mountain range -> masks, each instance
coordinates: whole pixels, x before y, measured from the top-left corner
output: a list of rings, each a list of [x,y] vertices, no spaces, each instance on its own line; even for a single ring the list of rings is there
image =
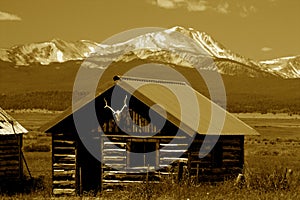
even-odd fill
[[[84,40],[73,42],[68,42],[58,39],[54,39],[47,42],[34,43],[15,46],[8,49],[0,49],[0,61],[15,67],[38,65],[46,66],[55,63],[64,63],[70,61],[82,61],[86,67],[93,68],[105,68],[108,62],[129,62],[136,59],[185,67],[216,71],[216,70],[225,75],[245,75],[249,77],[280,77],[285,79],[296,78],[300,78],[300,56],[295,56],[279,58],[270,60],[258,61],[244,57],[226,48],[206,33],[195,30],[191,28],[176,27],[164,30],[148,33],[131,39],[124,42],[111,45],[97,43],[92,41]]]

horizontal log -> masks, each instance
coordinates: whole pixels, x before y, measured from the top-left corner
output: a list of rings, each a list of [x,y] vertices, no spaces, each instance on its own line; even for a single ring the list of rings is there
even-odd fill
[[[16,154],[11,154],[13,155],[0,155],[0,162],[6,161],[9,160],[19,160],[20,159],[20,155]]]
[[[53,175],[52,180],[55,181],[62,181],[71,180],[75,180],[76,175],[75,172],[72,172],[72,174],[70,169],[70,173],[66,174],[67,173],[53,173]],[[64,171],[67,172],[69,171]]]
[[[53,163],[60,163],[71,164],[76,162],[76,161],[75,157],[53,157]]]
[[[103,162],[104,163],[108,165],[124,164],[126,164],[126,159],[104,159]]]
[[[55,163],[54,162],[53,167],[58,169],[59,168],[66,169],[67,168],[68,169],[73,167],[75,169],[76,166],[75,163],[68,164],[66,163]]]
[[[61,135],[54,134],[53,136],[52,134],[53,139],[56,140],[70,141],[74,141],[74,138],[69,136]]]
[[[103,185],[106,186],[118,185],[118,186],[130,184],[135,183],[142,183],[145,181],[126,181],[110,180],[103,180]]]
[[[221,140],[223,144],[239,144],[243,141],[238,138],[235,139],[225,139]]]
[[[173,139],[171,138],[162,138],[158,141],[160,141],[160,143],[164,144],[168,144],[172,141],[173,143],[174,141],[171,140]]]
[[[103,149],[103,152],[107,152],[105,153],[110,152],[114,152],[118,151],[119,152],[126,152],[126,149]]]
[[[53,149],[56,150],[75,150],[76,149],[75,146],[53,146]]]
[[[182,147],[187,147],[188,145],[189,144],[183,143],[176,144],[172,143],[171,144],[169,143],[160,143],[160,146],[165,147],[177,147],[181,146]]]
[[[73,158],[77,157],[73,154],[55,154],[52,156],[59,158],[64,158],[65,157],[69,158]]]
[[[20,148],[21,147],[17,145],[13,146],[8,146],[10,145],[6,146],[2,146],[4,145],[0,146],[0,152],[6,151],[9,150],[19,150]]]
[[[57,189],[60,188],[68,188],[72,189],[76,187],[75,183],[77,182],[74,180],[54,180],[53,183],[53,187]]]
[[[104,155],[103,160],[122,160],[126,159],[126,156],[105,156]]]
[[[3,154],[19,154],[20,152],[20,148],[9,148],[7,149],[0,149],[0,156]]]
[[[241,158],[241,154],[239,153],[224,152],[223,153],[223,159],[235,159],[239,160]]]
[[[243,143],[238,142],[228,143],[230,142],[226,143],[222,143],[222,146],[226,146],[239,147],[243,146]]]
[[[51,151],[55,154],[74,154],[75,156],[75,148],[67,148],[63,149],[53,148],[53,151]]]
[[[222,147],[223,151],[242,151],[241,147],[239,146],[224,146]]]
[[[53,190],[53,194],[56,195],[76,195],[76,193],[75,189],[64,189],[54,188]]]
[[[117,160],[108,160],[104,161],[104,164],[107,165],[112,166],[110,167],[117,166],[126,166],[126,160],[121,160],[123,161]]]
[[[103,149],[126,149],[126,145],[122,144],[123,145],[113,144],[107,144],[109,145],[105,145],[104,144]]]
[[[160,158],[168,157],[181,158],[179,157],[187,158],[187,157],[186,155],[185,157],[183,152],[160,152],[159,155]]]
[[[107,152],[102,152],[102,155],[103,157],[108,156],[126,156],[127,154],[127,152],[125,151],[117,151],[115,152],[109,151]]]
[[[1,161],[0,163],[0,167],[3,166],[19,166],[20,162],[19,160],[4,160],[6,161]]]
[[[20,140],[15,138],[7,140],[4,140],[0,139],[0,146],[18,146],[20,144]]]
[[[122,171],[126,170],[126,166],[111,167],[107,165],[106,165],[102,167],[103,173],[105,172],[119,170],[117,171]]]
[[[171,157],[160,157],[159,159],[160,161],[169,160],[175,160],[179,162],[185,162],[189,160],[186,158]]]
[[[20,170],[17,168],[8,168],[4,169],[6,168],[1,168],[0,171],[0,177],[2,176],[17,177],[20,175]]]
[[[55,147],[71,147],[75,146],[75,141],[71,141],[59,140],[53,140],[53,142],[52,146]]]
[[[53,178],[62,179],[60,178],[70,179],[70,176],[72,179],[75,178],[76,172],[74,169],[70,170],[62,169],[53,169]]]
[[[231,166],[240,166],[241,165],[241,161],[239,160],[224,159],[223,162],[223,166],[228,166],[226,167]]]
[[[160,149],[159,152],[162,153],[183,153],[187,150],[185,149]]]
[[[156,136],[148,137],[141,135],[134,135],[136,136],[128,135],[104,135],[108,138],[123,138],[138,139],[145,139],[149,140],[154,139],[184,139],[187,137],[185,136]]]

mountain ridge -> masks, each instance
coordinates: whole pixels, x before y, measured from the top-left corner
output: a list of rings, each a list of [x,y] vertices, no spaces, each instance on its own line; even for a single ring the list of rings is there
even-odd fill
[[[113,45],[106,45],[87,40],[81,40],[73,42],[69,42],[59,39],[53,39],[47,42],[34,43],[15,46],[9,49],[0,49],[0,60],[16,66],[29,66],[33,64],[49,65],[52,63],[63,63],[69,61],[83,61],[87,67],[96,68],[105,68],[105,64],[112,62],[128,62],[136,58],[169,64],[173,64],[186,67],[193,67],[205,70],[218,70],[220,73],[232,75],[246,74],[251,77],[272,76],[284,78],[300,78],[300,56],[295,56],[262,61],[256,61],[242,56],[226,48],[207,33],[198,31],[191,28],[186,29],[182,27],[177,26],[166,30],[148,33],[131,39],[122,43],[118,43]],[[97,60],[97,64],[93,63],[93,59]],[[179,36],[183,33],[186,37]]]

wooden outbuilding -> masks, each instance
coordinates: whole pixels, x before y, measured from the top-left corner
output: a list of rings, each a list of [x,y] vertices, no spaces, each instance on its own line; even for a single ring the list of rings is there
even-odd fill
[[[146,180],[150,182],[159,182],[163,176],[175,175],[178,179],[187,178],[197,181],[215,181],[235,177],[242,172],[244,163],[244,135],[259,135],[256,131],[198,92],[184,82],[146,79],[129,77],[115,77],[113,81],[102,87],[97,96],[88,96],[78,102],[71,108],[62,113],[58,118],[40,128],[48,133],[52,133],[52,166],[53,194],[80,194],[85,191],[96,191],[119,185],[129,184],[133,182],[142,182]],[[225,117],[223,122],[221,116]]]
[[[23,134],[28,131],[23,127],[14,119],[6,112],[0,107],[0,179],[1,185],[4,184],[16,182],[21,182],[23,175],[23,168],[22,147],[22,142]]]

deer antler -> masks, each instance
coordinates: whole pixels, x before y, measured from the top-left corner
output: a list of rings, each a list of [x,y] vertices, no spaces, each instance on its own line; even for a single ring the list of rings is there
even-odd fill
[[[114,111],[114,109],[109,106],[108,105],[106,99],[104,97],[105,104],[104,108],[109,108],[115,115],[116,111]]]
[[[120,109],[120,114],[124,109],[126,107],[127,107],[126,101],[127,99],[127,95],[126,95],[124,100],[124,104],[121,110]]]
[[[127,99],[127,95],[126,95],[124,100],[124,104],[121,110],[116,110],[116,111],[109,106],[108,105],[106,100],[104,97],[105,104],[104,108],[108,108],[112,111],[114,116],[115,116],[116,121],[119,121],[120,119],[120,115],[122,111],[123,111],[125,107],[127,107],[126,101]]]

